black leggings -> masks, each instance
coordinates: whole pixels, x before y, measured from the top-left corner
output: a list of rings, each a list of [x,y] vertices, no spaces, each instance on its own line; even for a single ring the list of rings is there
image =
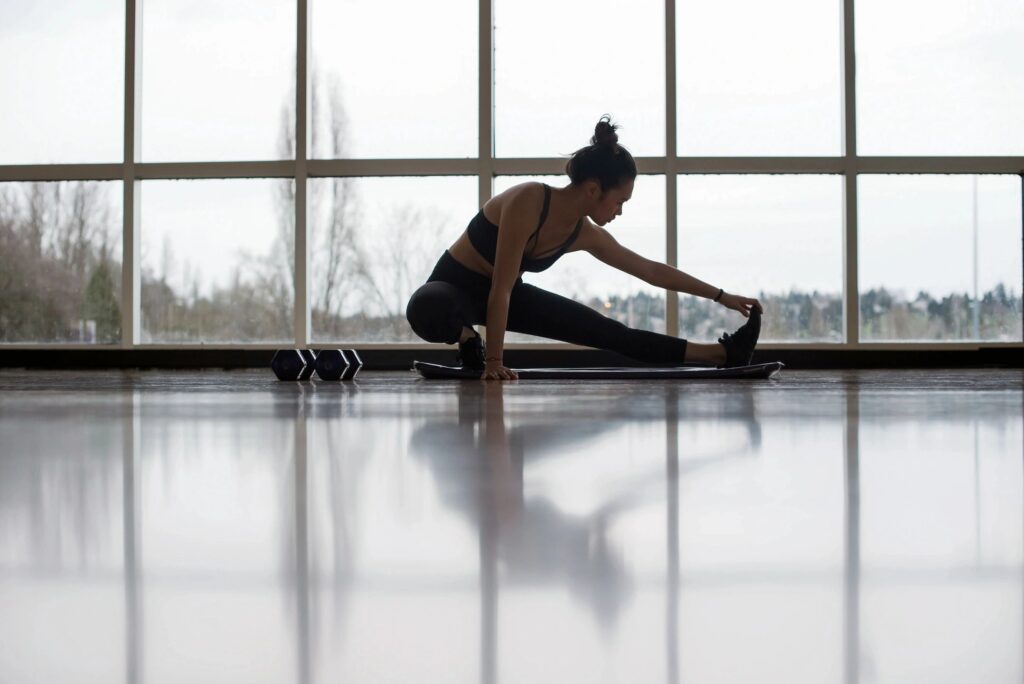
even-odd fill
[[[522,282],[521,278],[515,282],[510,297],[506,330],[592,347],[614,351],[637,360],[652,363],[683,364],[687,340],[643,330],[630,328],[578,302]],[[486,324],[486,308],[491,282],[489,278],[465,268],[445,250],[426,283],[416,290],[407,306],[407,318],[414,332],[428,342],[453,344],[458,341],[464,327]]]

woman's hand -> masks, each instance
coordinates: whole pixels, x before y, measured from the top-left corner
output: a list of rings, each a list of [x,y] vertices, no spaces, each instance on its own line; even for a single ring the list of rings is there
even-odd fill
[[[484,372],[480,379],[487,380],[517,380],[518,376],[513,370],[504,366],[500,360],[492,359],[487,359]]]
[[[741,312],[745,317],[749,317],[751,310],[756,309],[759,313],[763,314],[763,309],[760,303],[757,299],[745,297],[728,293],[724,293],[719,300],[720,304],[726,307]]]

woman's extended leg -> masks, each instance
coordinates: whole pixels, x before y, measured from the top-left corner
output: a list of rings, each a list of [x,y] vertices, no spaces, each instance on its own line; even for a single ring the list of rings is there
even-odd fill
[[[756,332],[752,332],[752,340],[736,340],[742,336],[739,330],[730,343],[747,349],[740,355],[735,347],[732,353],[735,358],[729,361],[727,349],[722,343],[702,344],[648,331],[628,327],[578,302],[519,281],[513,289],[509,304],[508,330],[581,345],[611,350],[642,361],[653,363],[691,363],[703,365],[742,365],[749,362],[749,356],[756,341]],[[429,342],[460,343],[460,349],[477,336],[470,326],[485,323],[487,290],[480,288],[460,288],[446,282],[432,281],[422,286],[413,294],[407,307],[407,318],[416,334]]]
[[[576,344],[615,351],[629,357],[646,362],[680,364],[690,360],[696,363],[716,364],[725,360],[724,347],[720,359],[712,359],[712,345],[698,345],[696,359],[689,353],[687,340],[648,331],[631,328],[573,300],[521,282],[513,288],[510,299],[508,319],[508,330]]]

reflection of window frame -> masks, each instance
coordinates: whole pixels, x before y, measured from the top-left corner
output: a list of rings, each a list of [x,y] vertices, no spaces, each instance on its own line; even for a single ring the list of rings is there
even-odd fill
[[[294,344],[305,347],[311,341],[311,313],[308,262],[307,179],[315,177],[476,175],[480,204],[490,197],[495,175],[532,175],[562,173],[562,158],[495,158],[494,153],[494,0],[479,0],[478,111],[479,146],[477,159],[353,159],[311,160],[308,153],[309,77],[309,0],[296,0],[297,26],[295,159],[281,161],[140,163],[139,111],[142,68],[140,40],[143,0],[125,0],[124,158],[121,164],[0,165],[0,181],[119,180],[123,182],[122,341],[116,348],[140,346],[140,275],[138,182],[151,179],[282,178],[295,180],[295,271]],[[843,296],[844,310],[844,343],[823,345],[833,349],[864,348],[859,339],[859,292],[857,270],[857,179],[859,174],[1004,174],[1023,175],[1024,158],[1009,156],[965,157],[862,157],[857,154],[854,28],[854,0],[842,0],[843,155],[832,157],[680,157],[677,152],[676,59],[676,0],[665,0],[665,156],[638,158],[640,173],[664,175],[670,181],[679,174],[831,174],[844,176]],[[666,252],[669,265],[676,265],[678,191],[676,182],[666,182]],[[678,334],[678,295],[670,291],[666,297],[666,333]],[[977,344],[932,342],[912,345],[917,348],[973,347]],[[875,344],[871,348],[908,348],[906,343]],[[769,346],[791,348],[819,345],[790,344]],[[224,345],[243,348],[261,345]]]

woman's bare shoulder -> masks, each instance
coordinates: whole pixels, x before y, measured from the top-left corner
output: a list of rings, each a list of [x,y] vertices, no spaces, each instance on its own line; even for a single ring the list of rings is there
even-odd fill
[[[506,206],[514,206],[515,211],[523,211],[540,214],[543,203],[543,183],[535,181],[528,181],[510,187],[490,199],[485,203],[483,208],[485,216],[488,220],[497,225],[501,218]]]
[[[599,248],[611,237],[607,230],[593,223],[588,217],[584,216],[580,221],[581,225],[579,233],[576,239],[566,252],[579,251],[591,251],[592,249]]]

